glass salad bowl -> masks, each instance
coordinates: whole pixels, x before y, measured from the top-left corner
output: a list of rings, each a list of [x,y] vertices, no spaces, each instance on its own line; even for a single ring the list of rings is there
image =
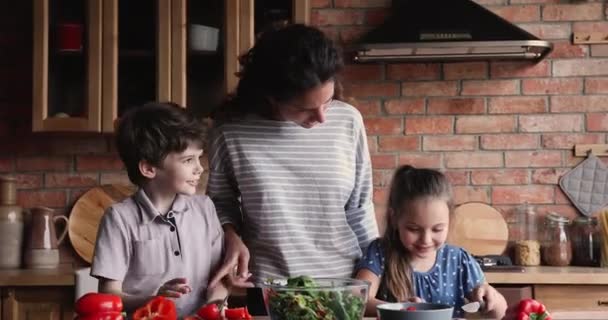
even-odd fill
[[[346,278],[313,278],[302,276],[283,280],[270,280],[261,284],[266,309],[271,320],[314,320],[325,319],[348,320],[359,320],[363,319],[369,289],[369,285],[366,281]]]

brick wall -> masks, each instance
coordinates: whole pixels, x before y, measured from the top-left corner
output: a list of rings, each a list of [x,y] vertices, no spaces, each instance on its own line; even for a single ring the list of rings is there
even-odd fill
[[[573,32],[591,31],[608,33],[607,9],[603,1],[572,1],[570,5],[557,0],[478,0],[489,8],[544,39],[552,40],[556,47],[550,58],[537,64],[504,62],[479,62],[436,64],[386,64],[348,65],[344,74],[346,92],[356,99],[355,105],[364,114],[374,166],[375,193],[378,215],[382,215],[387,187],[393,170],[397,165],[406,163],[444,169],[454,183],[457,202],[484,201],[506,210],[524,200],[537,205],[544,211],[553,210],[573,217],[577,213],[556,185],[559,177],[583,159],[573,157],[572,146],[578,143],[606,143],[608,128],[608,45],[571,45],[569,40]],[[112,147],[111,137],[91,134],[31,134],[31,36],[32,30],[31,1],[17,1],[0,13],[0,173],[12,173],[19,179],[19,202],[24,206],[46,205],[64,211],[86,189],[99,184],[128,181]],[[390,0],[312,0],[312,22],[344,45],[385,19]]]

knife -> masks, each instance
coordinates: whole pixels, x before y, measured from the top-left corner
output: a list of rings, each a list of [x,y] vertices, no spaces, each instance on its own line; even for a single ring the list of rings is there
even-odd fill
[[[464,305],[460,308],[463,308],[461,309],[468,313],[475,313],[485,308],[485,303],[482,301],[475,301]]]

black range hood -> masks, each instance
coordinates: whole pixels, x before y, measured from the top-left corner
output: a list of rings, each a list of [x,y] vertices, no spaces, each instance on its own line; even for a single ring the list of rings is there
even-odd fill
[[[495,14],[482,6],[470,0],[393,0],[391,12],[385,23],[363,36],[354,47],[356,53],[354,59],[358,62],[393,61],[419,62],[448,61],[492,60],[498,59],[509,60],[526,60],[539,61],[552,51],[553,46],[550,42],[542,40]]]

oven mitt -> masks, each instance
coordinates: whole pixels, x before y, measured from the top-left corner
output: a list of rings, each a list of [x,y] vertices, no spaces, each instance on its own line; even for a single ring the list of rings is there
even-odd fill
[[[585,216],[590,216],[608,204],[608,169],[604,164],[597,156],[590,154],[586,159],[570,171],[560,178],[559,185],[562,190],[572,202],[575,207]]]

